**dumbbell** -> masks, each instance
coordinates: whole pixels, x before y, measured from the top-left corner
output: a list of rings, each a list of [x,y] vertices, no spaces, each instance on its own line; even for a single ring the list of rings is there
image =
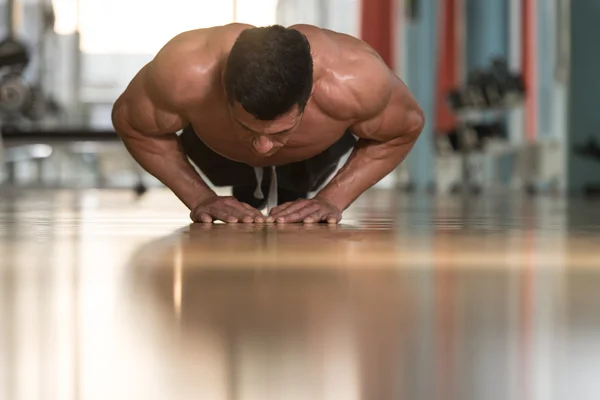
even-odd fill
[[[0,110],[7,114],[12,115],[23,112],[28,107],[31,100],[31,88],[20,74],[16,73],[10,73],[0,79]]]
[[[482,80],[483,89],[485,93],[488,107],[495,108],[501,106],[505,95],[501,82],[498,81],[491,71],[485,71]]]
[[[469,97],[478,108],[491,108],[498,107],[501,103],[503,98],[500,85],[494,75],[489,70],[477,69],[470,74],[467,84],[467,92],[469,93]]]
[[[454,111],[459,111],[472,106],[472,105],[468,96],[465,92],[459,89],[456,89],[449,92],[447,96],[447,101],[450,107]]]
[[[492,72],[495,78],[499,83],[503,93],[503,97],[509,96],[522,96],[525,91],[525,85],[521,74],[517,73],[511,73],[511,72],[505,59],[497,58],[492,61]]]
[[[486,92],[484,88],[485,79],[484,75],[484,71],[480,69],[474,69],[469,75],[467,81],[466,89],[465,93],[468,100],[468,103],[477,108],[484,108],[488,107],[489,102],[488,101]]]
[[[12,73],[22,73],[27,67],[30,61],[30,57],[29,52],[24,44],[10,37],[8,37],[1,41],[0,42],[0,69],[4,69],[8,68]]]
[[[47,100],[43,91],[41,87],[37,86],[31,86],[29,92],[29,100],[25,103],[23,107],[20,111],[23,116],[32,121],[38,122],[42,120],[46,114],[47,108]]]
[[[513,93],[522,96],[525,94],[526,90],[525,84],[523,76],[519,73],[514,73],[516,74],[511,74],[511,88]]]
[[[574,148],[574,152],[579,155],[585,157],[590,158],[596,161],[600,162],[600,146],[596,140],[592,138],[590,138],[585,145],[575,146]]]
[[[498,90],[503,100],[512,90],[511,87],[511,75],[506,62],[504,59],[494,59],[491,64],[490,72],[498,87]]]
[[[506,131],[503,127],[501,123],[494,122],[492,123],[483,123],[474,125],[473,128],[477,138],[476,147],[477,149],[482,150],[486,146],[489,141],[493,139],[500,140],[507,140],[507,136]]]

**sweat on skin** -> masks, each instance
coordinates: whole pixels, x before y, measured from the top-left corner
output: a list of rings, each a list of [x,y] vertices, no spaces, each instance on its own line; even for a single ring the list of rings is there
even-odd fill
[[[423,112],[406,86],[385,64],[376,52],[365,43],[353,37],[308,25],[297,25],[287,28],[277,26],[258,28],[243,24],[232,24],[182,33],[167,43],[150,63],[141,69],[115,103],[113,109],[113,124],[128,151],[143,168],[162,182],[190,209],[190,217],[194,222],[261,223],[267,222],[288,223],[339,223],[343,212],[363,193],[394,170],[410,152],[424,126]],[[358,139],[346,163],[312,199],[300,199],[272,208],[268,216],[231,196],[218,196],[198,174],[183,150],[176,133],[188,125],[192,126],[200,139],[215,152],[228,159],[254,167],[280,166],[308,159],[326,150],[349,129]],[[259,46],[262,51],[244,49],[244,45]]]

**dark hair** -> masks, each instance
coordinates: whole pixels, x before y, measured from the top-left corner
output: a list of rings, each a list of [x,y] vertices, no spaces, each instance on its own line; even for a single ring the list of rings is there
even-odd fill
[[[259,120],[271,120],[291,110],[295,104],[303,111],[312,91],[313,77],[313,64],[310,45],[307,38],[297,30],[285,28],[279,25],[246,29],[239,35],[230,52],[225,71],[225,86],[228,99],[231,105],[236,101],[249,113]]]

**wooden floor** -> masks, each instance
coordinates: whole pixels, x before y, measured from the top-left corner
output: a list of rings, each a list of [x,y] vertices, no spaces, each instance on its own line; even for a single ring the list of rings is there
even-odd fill
[[[600,202],[551,198],[529,199],[506,195],[467,200],[420,196],[402,197],[390,191],[372,191],[359,200],[338,227],[321,226],[189,225],[187,210],[167,191],[154,191],[138,202],[127,192],[4,191],[0,198],[0,399],[121,400],[196,399],[219,400],[425,400],[600,399]]]

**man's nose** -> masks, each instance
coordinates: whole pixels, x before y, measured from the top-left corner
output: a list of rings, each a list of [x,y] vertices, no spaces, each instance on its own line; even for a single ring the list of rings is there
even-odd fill
[[[274,146],[272,140],[265,136],[260,136],[256,138],[255,138],[253,142],[253,145],[257,152],[258,152],[262,154],[268,153],[273,147]]]

